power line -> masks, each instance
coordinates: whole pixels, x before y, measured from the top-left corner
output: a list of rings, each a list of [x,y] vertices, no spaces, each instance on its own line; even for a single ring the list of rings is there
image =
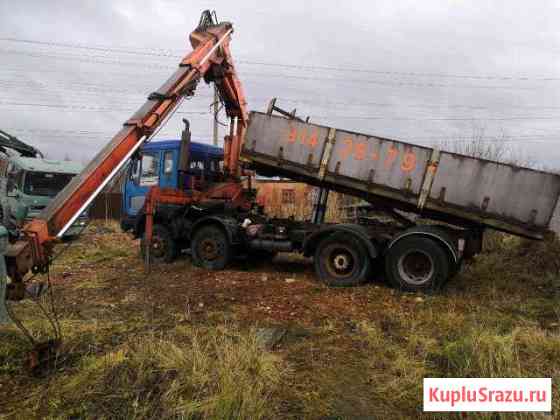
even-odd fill
[[[92,83],[76,82],[69,83],[71,91],[55,92],[52,84],[12,81],[0,81],[0,86],[20,89],[27,93],[30,89],[44,97],[42,101],[0,101],[0,105],[22,107],[41,108],[47,110],[67,109],[71,111],[114,112],[120,111],[133,112],[141,103],[131,102],[128,109],[128,100],[119,94],[145,95],[146,91],[140,91],[141,87],[128,83],[120,83],[115,86]],[[236,60],[243,64],[300,70],[383,74],[392,77],[393,80],[354,79],[337,77],[310,77],[298,74],[264,73],[241,73],[249,77],[248,83],[257,82],[250,77],[276,77],[284,79],[327,81],[346,83],[353,83],[400,87],[434,87],[449,88],[453,87],[483,89],[507,89],[534,90],[533,87],[477,85],[457,85],[449,84],[404,82],[395,80],[395,76],[418,77],[432,77],[480,80],[519,81],[554,81],[560,78],[534,78],[498,76],[458,75],[446,74],[403,72],[390,72],[346,67],[342,68],[322,66]],[[428,110],[441,109],[493,110],[487,106],[480,106],[437,104],[399,104],[365,101],[331,101],[315,97],[303,99],[291,97],[281,98],[284,102],[308,105],[312,108],[326,108],[336,110],[337,105],[345,109],[349,107],[379,108],[404,107]],[[140,73],[158,75],[177,67],[158,63],[125,61],[105,55],[79,55],[66,52],[46,52],[6,50],[8,54],[27,55],[34,58],[46,57],[50,58],[140,68],[148,69]],[[424,118],[414,117],[396,117],[377,115],[373,116],[345,113],[333,115],[311,115],[315,119],[382,120],[407,122],[432,121],[481,121],[554,120],[559,117],[538,115],[534,116],[523,115],[496,117],[466,117],[460,116]],[[171,55],[171,50],[135,51],[124,51],[109,47],[83,46],[8,38],[0,38],[0,41],[33,43],[51,48],[76,48],[99,52],[103,52],[141,57],[177,58],[183,55]],[[78,103],[67,103],[66,99],[86,95],[117,94],[119,108],[105,106],[97,107],[84,103],[85,97]],[[557,138],[540,135],[521,135],[519,136],[507,136],[507,140],[488,139],[487,141],[505,141],[544,142]],[[506,104],[507,108],[529,110],[556,110],[560,107],[548,106],[517,106]],[[76,130],[81,138],[98,138],[98,134],[85,130]],[[60,95],[56,100],[64,99],[64,104],[43,102],[54,95]],[[208,110],[197,112],[178,111],[178,114],[211,115]],[[441,140],[471,141],[469,138],[442,136]],[[60,73],[59,70],[42,67],[31,70],[40,73],[48,71]],[[69,89],[67,84],[54,85],[63,90]],[[268,100],[268,98],[249,97],[250,100]],[[41,132],[43,136],[54,135],[53,132]],[[56,135],[71,137],[70,132]],[[437,140],[437,137],[423,137],[428,140]],[[421,139],[421,137],[411,136],[412,141]],[[125,77],[139,76],[132,73]],[[89,72],[95,77],[97,72]],[[10,71],[4,67],[1,71]],[[196,98],[205,97],[199,94]],[[26,98],[30,99],[29,95],[25,94]],[[79,74],[86,73],[80,70]],[[113,72],[118,75],[123,73]]]
[[[49,63],[44,63],[39,67],[31,67],[23,65],[19,65],[18,67],[14,67],[2,66],[0,69],[0,73],[13,73],[13,76],[22,77],[26,77],[26,75],[21,72],[32,73],[37,73],[44,74],[48,73],[63,74],[64,68],[58,67],[55,65],[51,65],[49,69]],[[133,77],[137,79],[142,77],[147,78],[164,76],[168,73],[164,70],[144,71],[140,73],[136,72],[112,71],[107,71],[106,68],[103,72],[104,76],[119,77],[123,77],[128,78]],[[83,76],[91,75],[94,76],[98,76],[99,72],[91,71],[81,69],[76,74]]]
[[[539,116],[523,116],[501,117],[455,117],[433,118],[394,117],[372,116],[334,115],[311,115],[310,117],[314,119],[341,119],[364,120],[381,120],[404,121],[478,121],[476,120],[485,121],[503,121],[526,120],[558,120],[560,117],[554,116],[547,116],[543,117]]]
[[[0,105],[18,106],[39,107],[49,108],[72,109],[79,110],[98,111],[102,112],[123,111],[129,111],[133,113],[134,109],[102,108],[96,107],[92,107],[88,105],[75,105],[53,104],[31,103],[22,102],[0,101]],[[208,111],[178,111],[178,113],[183,114],[204,115],[211,113]]]
[[[498,89],[521,90],[533,90],[541,87],[534,86],[530,87],[492,85],[470,85],[448,84],[405,82],[369,79],[355,79],[331,77],[306,76],[282,74],[260,73],[245,73],[251,76],[279,77],[285,79],[290,79],[312,81],[326,81],[348,83],[369,84],[391,86],[416,87],[430,87],[480,89]],[[0,49],[0,53],[8,54],[21,55],[37,58],[45,57],[55,59],[73,60],[83,62],[112,65],[136,67],[142,67],[166,69],[172,69],[177,67],[175,66],[152,63],[127,62],[115,60],[104,60],[97,57],[93,57],[73,55],[56,55],[39,52],[28,52],[13,50],[6,50]]]
[[[309,76],[292,75],[284,74],[260,73],[240,73],[245,76],[276,77],[284,79],[291,79],[311,81],[322,81],[342,83],[367,84],[400,87],[414,87],[447,88],[485,89],[496,89],[519,90],[533,90],[541,87],[532,86],[532,87],[509,86],[495,85],[471,85],[449,84],[445,84],[426,82],[421,83],[404,81],[405,82],[370,79],[357,79],[333,77]]]
[[[111,132],[105,131],[99,131],[87,129],[81,129],[77,130],[67,129],[37,128],[31,128],[27,127],[23,128],[18,128],[10,127],[3,130],[10,132],[10,131],[40,133],[52,133],[79,134],[106,135],[111,134]],[[497,138],[497,140],[513,138],[556,138],[560,139],[560,130],[558,133],[545,135],[546,134],[531,133],[516,135],[507,135]],[[460,139],[471,140],[469,135],[460,136],[458,135],[440,135],[438,136],[404,136],[407,138],[430,140]],[[207,133],[208,136],[211,137],[211,133]]]
[[[140,67],[144,67],[162,69],[172,69],[178,66],[166,65],[162,65],[154,63],[127,62],[112,60],[101,60],[97,57],[92,57],[76,55],[59,55],[40,52],[29,52],[13,50],[0,49],[0,53],[6,54],[27,56],[35,58],[41,58],[46,57],[46,58],[70,60],[100,64],[116,65],[133,67],[137,68]]]
[[[31,128],[27,127],[23,128],[18,128],[11,127],[2,129],[8,132],[38,133],[43,134],[52,134],[57,135],[61,134],[74,135],[113,135],[115,132],[104,131],[100,131],[85,129],[74,130],[70,129],[62,129],[40,128]],[[210,133],[205,133],[204,136],[212,137]]]
[[[173,54],[170,50],[147,48],[147,49],[152,51],[146,51],[146,47],[118,47],[100,46],[80,44],[59,42],[42,41],[36,40],[13,38],[8,37],[4,38],[0,38],[0,41],[38,45],[50,47],[69,48],[103,52],[111,52],[135,55],[176,58],[182,56],[177,54]],[[135,50],[132,48],[138,48]]]
[[[116,134],[112,132],[104,132],[85,130],[69,130],[47,129],[7,128],[6,131],[11,132],[22,132],[33,138],[39,137],[43,140],[56,140],[62,138],[69,138],[87,140],[95,140],[108,138]],[[519,135],[517,136],[493,137],[484,138],[479,141],[482,143],[517,143],[521,142],[525,144],[559,142],[560,136]],[[450,141],[453,143],[469,143],[474,141],[467,136],[450,136],[427,136],[423,137],[415,136],[398,136],[397,140],[412,143],[418,142],[420,140],[428,140],[432,142]],[[212,136],[208,133],[195,134],[194,135],[195,140],[212,140]],[[163,133],[158,136],[160,138],[179,138],[179,133]],[[393,137],[395,136],[371,135],[371,137]]]
[[[428,77],[485,80],[515,81],[560,81],[560,77],[539,77],[492,75],[461,74],[400,71],[394,71],[371,69],[366,69],[352,65],[341,67],[337,66],[310,64],[311,65],[249,60],[240,59],[235,62],[246,64],[286,68],[315,71],[317,70],[343,72],[364,73],[397,76],[416,77]],[[184,56],[171,51],[179,52],[180,50],[153,48],[148,48],[147,52],[145,47],[122,47],[80,44],[74,43],[57,42],[43,41],[10,37],[3,37],[0,41],[38,45],[49,47],[79,49],[92,51],[134,55],[162,58],[180,58]]]
[[[274,67],[278,67],[314,71],[318,70],[343,72],[362,73],[383,75],[413,77],[426,77],[445,78],[464,79],[485,80],[508,81],[560,81],[560,78],[554,77],[543,77],[533,78],[521,76],[500,76],[478,75],[464,75],[445,73],[431,73],[413,72],[387,71],[349,67],[342,68],[338,67],[317,65],[310,65],[292,64],[265,62],[259,62],[243,60],[237,61],[242,63]]]
[[[99,85],[87,83],[76,83],[72,82],[67,85],[53,84],[10,82],[8,83],[0,82],[0,86],[14,86],[18,88],[25,88],[39,94],[52,95],[50,92],[43,92],[37,88],[51,91],[51,87],[64,88],[62,87],[74,88],[78,91],[64,92],[57,92],[65,97],[89,94],[121,93],[139,95],[145,95],[145,91],[128,90],[127,88],[112,88],[108,85]],[[350,106],[377,107],[406,107],[423,109],[452,108],[464,108],[474,110],[491,110],[491,107],[456,105],[450,105],[402,104],[379,103],[367,102],[323,102],[319,100],[314,101],[290,98],[279,98],[283,101],[295,103],[300,103],[312,105],[314,107],[331,109],[335,106],[341,106],[346,107]],[[521,109],[540,109],[555,110],[560,109],[560,107],[546,107],[529,106],[525,107],[515,107]],[[137,100],[122,101],[123,97],[117,96],[122,104],[130,104],[131,106],[137,104]],[[195,99],[210,99],[211,95],[197,95]],[[250,97],[248,99],[257,100],[265,100],[268,98]],[[357,119],[366,119],[371,117],[364,116],[362,117],[347,117]],[[461,117],[461,119],[471,119],[475,117]],[[521,117],[528,120],[531,117]],[[542,117],[536,116],[535,119],[539,119]],[[505,119],[511,119],[510,116]]]
[[[492,108],[487,106],[479,105],[449,104],[427,104],[385,103],[355,100],[349,101],[331,101],[320,98],[316,98],[312,100],[295,98],[278,97],[279,102],[285,101],[286,102],[307,104],[320,107],[342,106],[345,107],[357,106],[380,107],[398,107],[421,108],[431,109],[436,108],[461,108],[475,110],[491,110]],[[502,108],[507,107],[518,109],[541,109],[560,110],[560,106],[550,106],[528,105],[524,106],[520,105],[505,104],[499,104],[495,106]]]
[[[0,81],[0,86],[20,88],[27,88],[36,92],[42,93],[41,90],[54,90],[51,88],[62,88],[74,89],[78,92],[71,92],[72,94],[93,93],[117,93],[141,95],[145,95],[150,89],[145,89],[135,86],[118,83],[119,87],[103,84],[80,82],[62,82],[44,83],[32,81],[23,81],[16,80],[12,81]],[[427,104],[385,103],[355,100],[349,101],[332,101],[321,98],[308,99],[284,97],[280,97],[279,100],[285,102],[306,104],[315,107],[332,109],[333,106],[350,107],[380,107],[385,108],[389,107],[430,109],[443,108],[450,108],[474,110],[492,110],[492,107],[477,105],[451,104]],[[515,109],[538,109],[559,110],[560,106],[519,105],[499,104],[500,108],[508,107]],[[270,98],[248,96],[249,100],[262,101],[270,100]],[[205,99],[212,99],[211,95],[198,94],[194,99],[204,98]]]
[[[134,103],[138,103],[136,97],[140,96],[147,97],[149,93],[154,89],[140,88],[136,86],[126,86],[119,83],[117,87],[105,84],[96,84],[80,82],[60,82],[46,83],[31,81],[0,81],[0,87],[9,88],[14,88],[6,92],[11,93],[21,91],[39,94],[45,94],[70,95],[79,96],[77,95],[97,94],[107,96],[106,94],[114,94],[120,99],[124,99],[121,94],[128,95],[135,95]],[[210,95],[200,94],[188,100],[205,99],[211,99]]]
[[[558,120],[560,117],[556,116],[519,116],[497,117],[482,117],[478,118],[470,117],[453,117],[431,118],[398,117],[376,116],[333,115],[310,115],[314,119],[339,119],[362,120],[380,120],[403,121],[410,121],[414,122],[421,121],[504,121],[527,120]],[[37,107],[61,109],[68,109],[80,111],[112,112],[115,111],[126,111],[133,112],[132,108],[113,108],[93,107],[89,105],[79,104],[66,105],[64,104],[38,103],[4,101],[0,101],[0,105],[17,106]],[[211,115],[211,110],[204,111],[177,111],[181,114],[202,115]]]

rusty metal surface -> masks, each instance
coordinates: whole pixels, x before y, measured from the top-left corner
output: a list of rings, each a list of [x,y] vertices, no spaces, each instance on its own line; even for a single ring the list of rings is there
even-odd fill
[[[445,203],[461,207],[477,212],[497,215],[506,219],[516,220],[524,224],[545,227],[549,225],[560,191],[560,181],[557,175],[490,161],[465,156],[447,152],[442,152],[438,168],[430,194],[430,198],[437,201],[442,196]]]
[[[329,162],[328,169],[330,173],[340,175],[373,184],[377,184],[397,190],[401,190],[407,193],[419,194],[423,178],[431,153],[431,149],[386,139],[343,131],[337,131],[333,153]]]
[[[434,149],[369,135],[340,130],[336,130],[332,147],[324,147],[331,128],[252,111],[242,154],[242,159],[260,168],[286,176],[304,180],[315,185],[326,183],[329,187],[366,198],[390,199],[392,207],[410,210],[413,205],[418,213],[427,212],[463,221],[467,224],[480,224],[516,234],[538,238],[548,228],[560,194],[560,176],[553,174],[446,152],[434,153]],[[326,174],[319,170],[321,163],[327,161]]]
[[[257,153],[305,166],[311,171],[318,169],[324,145],[328,132],[328,128],[309,124],[304,122],[260,114],[256,114],[255,118],[251,118],[248,132],[246,136],[245,147]],[[266,138],[276,141],[263,141],[262,133],[266,133]]]

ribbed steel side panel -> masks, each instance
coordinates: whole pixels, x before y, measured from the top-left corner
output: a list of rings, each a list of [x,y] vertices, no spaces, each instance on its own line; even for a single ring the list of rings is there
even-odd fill
[[[344,130],[330,131],[334,135],[329,143],[329,127],[294,120],[252,111],[241,157],[258,168],[305,180],[316,185],[327,184],[332,188],[353,192],[358,196],[391,199],[391,206],[398,208],[400,202],[408,211],[413,204],[419,213],[431,212],[461,220],[523,235],[537,237],[548,228],[560,194],[560,176],[553,174],[446,152],[434,153],[434,149],[393,140]]]
[[[335,144],[328,168],[329,172],[362,181],[369,184],[373,183],[394,189],[406,191],[415,194],[419,194],[423,178],[431,153],[431,149],[386,139],[343,131],[337,131]]]
[[[460,207],[500,216],[505,219],[516,220],[524,224],[533,224],[539,227],[544,227],[548,226],[560,192],[560,183],[557,175],[532,170],[445,152],[442,152],[440,161],[431,191],[430,197],[437,200],[442,194],[442,188],[446,188],[443,194],[444,202]]]

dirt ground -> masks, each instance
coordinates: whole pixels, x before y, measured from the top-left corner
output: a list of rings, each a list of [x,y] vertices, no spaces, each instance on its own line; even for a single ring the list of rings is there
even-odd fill
[[[268,262],[235,261],[230,270],[211,272],[192,266],[186,254],[170,265],[153,266],[147,275],[138,254],[138,243],[112,225],[94,225],[53,264],[51,279],[65,339],[57,371],[36,378],[22,368],[28,344],[13,327],[0,328],[4,348],[0,354],[0,417],[48,416],[65,418],[67,414],[55,404],[48,403],[56,379],[70,374],[85,355],[102,355],[147,332],[165,333],[181,326],[197,329],[225,325],[273,332],[277,338],[267,344],[267,350],[279,357],[285,367],[280,382],[270,393],[268,418],[409,418],[421,415],[422,376],[485,376],[514,375],[558,377],[560,370],[560,351],[558,299],[560,292],[557,267],[549,265],[542,253],[514,239],[504,239],[495,250],[491,250],[467,267],[440,292],[432,295],[405,294],[388,287],[379,274],[364,286],[339,289],[326,287],[315,279],[310,260],[292,255],[281,255]],[[15,304],[16,313],[30,317],[35,336],[40,336],[45,329],[30,304]],[[514,349],[512,357],[491,370],[476,358],[483,354],[495,355],[507,350]],[[84,416],[98,417],[94,412]]]

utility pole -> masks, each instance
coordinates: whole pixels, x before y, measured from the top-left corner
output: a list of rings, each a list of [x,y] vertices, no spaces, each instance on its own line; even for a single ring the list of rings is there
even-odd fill
[[[217,88],[214,85],[214,92],[213,113],[214,117],[213,126],[213,144],[214,146],[218,146],[218,106],[219,100]]]

